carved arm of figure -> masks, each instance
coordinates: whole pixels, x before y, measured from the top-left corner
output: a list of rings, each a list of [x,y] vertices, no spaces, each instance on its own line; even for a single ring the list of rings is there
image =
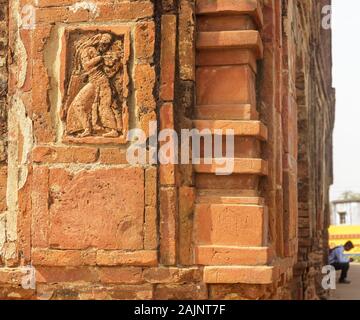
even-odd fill
[[[82,55],[81,56],[82,63],[85,70],[89,70],[93,68],[103,61],[103,57],[100,55],[99,54],[95,48],[92,47],[85,51],[84,51]]]
[[[105,67],[104,69],[108,77],[111,78],[113,77],[124,67],[122,63],[121,62],[122,56],[115,52],[112,52],[105,55],[104,56],[104,61]]]
[[[114,52],[107,52],[104,56],[105,65],[109,66],[110,67],[114,65],[120,58],[118,53]]]
[[[113,78],[117,73],[123,69],[123,64],[122,66],[120,62],[118,65],[115,65],[110,67],[106,66],[104,69],[105,72],[109,79]]]

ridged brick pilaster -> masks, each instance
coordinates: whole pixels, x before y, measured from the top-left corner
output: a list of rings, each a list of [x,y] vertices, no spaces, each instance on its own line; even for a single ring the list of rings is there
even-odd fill
[[[259,191],[259,180],[268,174],[267,161],[261,157],[261,144],[267,140],[267,128],[259,120],[256,104],[256,86],[257,60],[262,59],[263,47],[259,30],[262,26],[262,12],[258,1],[236,1],[228,0],[218,1],[198,0],[196,8],[197,18],[196,92],[197,96],[193,126],[199,130],[208,129],[214,134],[216,129],[233,129],[235,136],[235,151],[234,172],[229,176],[216,176],[216,164],[201,164],[193,165],[196,173],[197,197],[194,225],[195,255],[195,264],[204,265],[204,281],[208,283],[251,283],[264,284],[273,282],[276,277],[276,270],[270,266],[272,254],[267,245],[267,209]],[[257,277],[249,277],[254,273]]]

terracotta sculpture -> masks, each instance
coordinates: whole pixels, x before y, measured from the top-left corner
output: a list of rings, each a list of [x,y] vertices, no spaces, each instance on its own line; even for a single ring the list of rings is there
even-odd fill
[[[75,50],[73,64],[73,69],[68,86],[66,99],[62,111],[62,118],[66,123],[66,134],[81,138],[89,136],[118,137],[122,132],[123,127],[122,120],[122,83],[123,67],[122,60],[124,53],[123,40],[114,39],[113,35],[109,33],[102,33],[90,36],[84,36],[74,44]]]

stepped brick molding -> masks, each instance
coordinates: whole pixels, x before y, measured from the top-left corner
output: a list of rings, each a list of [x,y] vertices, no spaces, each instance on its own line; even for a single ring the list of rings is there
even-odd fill
[[[334,91],[331,86],[331,31],[321,29],[322,7],[331,0],[176,0],[100,0],[84,2],[73,0],[0,0],[0,299],[318,299],[326,294],[321,288],[321,269],[326,260],[329,217],[328,190],[332,180],[332,132],[334,120]],[[215,138],[220,130],[234,130],[234,151],[233,172],[228,175],[217,175],[218,161],[225,159],[214,155],[210,162],[205,161],[205,138],[200,143],[200,163],[158,164],[148,161],[144,164],[132,165],[127,160],[127,151],[136,141],[128,141],[127,136],[132,129],[142,129],[148,142],[154,138],[153,122],[158,131],[169,128],[180,135],[183,129],[207,130],[206,138]],[[146,152],[148,160],[153,156],[149,148]],[[159,147],[167,144],[160,140]],[[179,142],[179,155],[183,147]]]
[[[260,4],[256,1],[251,1],[246,5],[242,2],[226,1],[218,6],[209,4],[209,1],[197,1],[196,6],[197,20],[202,27],[198,32],[196,47],[197,53],[206,58],[206,64],[197,65],[196,76],[197,93],[196,98],[197,105],[204,109],[209,105],[220,108],[224,105],[232,106],[234,110],[248,104],[252,114],[256,114],[257,105],[256,92],[256,82],[257,68],[251,68],[251,60],[255,66],[257,60],[263,58],[263,46],[259,30],[263,25],[255,23],[261,21]],[[207,175],[210,185],[205,189],[210,189],[218,193],[220,197],[225,196],[230,188],[233,198],[237,197],[238,204],[222,202],[222,204],[212,203],[210,197],[208,203],[195,204],[195,232],[194,237],[196,246],[222,246],[224,250],[237,250],[238,259],[243,260],[246,266],[250,264],[247,260],[253,258],[248,250],[240,250],[245,247],[251,247],[267,250],[268,240],[268,211],[265,205],[242,204],[242,193],[251,191],[255,196],[260,196],[260,179],[268,174],[268,163],[261,158],[260,141],[267,141],[267,128],[262,122],[255,118],[250,120],[241,119],[235,120],[227,119],[219,114],[218,120],[198,120],[194,121],[196,127],[205,128],[208,123],[212,128],[222,123],[222,128],[229,127],[235,130],[235,145],[239,150],[251,147],[244,144],[246,140],[252,141],[254,146],[258,145],[254,155],[249,154],[244,158],[235,158],[234,172],[229,178],[222,177],[224,188],[216,191],[218,184],[213,165],[195,165],[195,171],[200,180],[202,175]],[[204,281],[211,284],[238,283],[249,283],[249,278],[260,284],[272,283],[273,277],[266,272],[260,272],[258,281],[250,273],[256,274],[257,268],[248,267],[244,268],[240,265],[231,266],[230,260],[226,266],[204,266]],[[245,27],[238,22],[231,20],[224,26],[218,23],[218,19],[225,20],[229,17],[234,16],[252,21],[254,29]],[[253,180],[251,188],[235,187],[230,184],[235,179],[239,182]],[[223,61],[221,59],[223,52],[228,52]],[[201,265],[201,259],[197,258],[195,253],[195,258]],[[270,273],[273,268],[269,267]]]

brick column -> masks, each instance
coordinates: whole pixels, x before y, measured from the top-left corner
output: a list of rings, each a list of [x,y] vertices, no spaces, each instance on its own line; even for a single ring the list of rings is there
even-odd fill
[[[177,16],[172,13],[162,14],[161,21],[161,29],[162,33],[161,40],[161,56],[160,67],[161,71],[160,78],[160,97],[161,101],[160,112],[160,130],[169,129],[174,129],[174,98],[175,76],[176,44]],[[165,165],[160,165],[159,173],[160,195],[160,251],[161,263],[165,265],[176,265],[177,238],[177,226],[178,222],[177,215],[177,193],[175,177],[175,164],[169,164]]]
[[[196,8],[197,20],[197,39],[196,74],[197,98],[195,112],[194,127],[200,130],[207,128],[212,129],[233,129],[235,133],[235,164],[234,173],[229,176],[216,176],[213,165],[195,164],[197,193],[194,227],[195,257],[196,264],[204,265],[204,281],[211,284],[222,283],[265,284],[272,283],[276,276],[275,268],[269,266],[272,259],[271,251],[267,246],[267,210],[260,192],[259,183],[268,172],[267,162],[261,158],[261,143],[267,141],[267,129],[259,120],[256,103],[256,88],[257,60],[262,58],[263,49],[259,30],[262,26],[262,12],[258,1],[240,1],[226,0],[220,1],[198,0]]]
[[[7,129],[7,95],[8,87],[7,83],[8,79],[8,70],[7,65],[8,51],[8,0],[0,0],[1,9],[0,10],[0,87],[0,255],[6,251],[6,215],[7,205],[6,200],[7,178],[7,155],[6,151]]]

